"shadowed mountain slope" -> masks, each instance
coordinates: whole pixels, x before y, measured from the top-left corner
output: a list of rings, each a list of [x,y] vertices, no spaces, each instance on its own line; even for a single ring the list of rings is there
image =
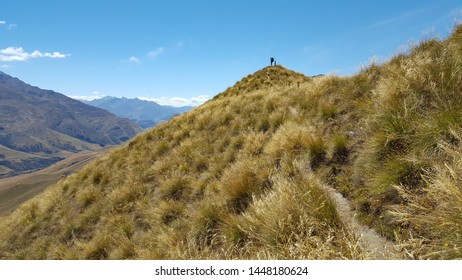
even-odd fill
[[[86,150],[92,150],[108,145],[114,145],[122,143],[141,131],[137,125],[125,119],[120,118],[99,108],[87,105],[50,90],[44,90],[29,85],[17,79],[0,72],[0,146],[2,174],[8,173],[13,174],[45,167],[61,158],[60,151],[75,152]]]
[[[0,221],[0,257],[35,259],[257,259],[367,259],[382,255],[364,249],[368,246],[358,233],[358,228],[370,227],[387,239],[386,246],[393,246],[394,258],[449,259],[462,258],[461,189],[462,121],[462,27],[458,27],[448,39],[428,40],[416,45],[407,53],[396,56],[382,65],[371,65],[351,77],[326,76],[311,78],[278,66],[265,68],[245,78],[203,105],[141,134],[100,160],[63,180]],[[361,226],[338,214],[339,192],[352,204]]]

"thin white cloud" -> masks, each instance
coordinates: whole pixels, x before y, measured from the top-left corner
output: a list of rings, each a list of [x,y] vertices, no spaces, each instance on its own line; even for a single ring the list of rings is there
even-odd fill
[[[59,52],[47,53],[43,53],[37,50],[33,52],[30,55],[31,58],[40,58],[44,57],[53,58],[64,58],[68,56],[67,54],[63,54]]]
[[[422,13],[428,11],[428,8],[425,8],[421,9],[410,11],[406,13],[380,20],[364,28],[367,30],[371,29],[380,28],[391,25],[407,21],[408,20],[413,17],[417,16]]]
[[[31,53],[25,52],[22,47],[10,47],[0,50],[0,61],[8,62],[27,61],[30,59],[37,58],[65,58],[69,56],[69,54],[65,54],[58,52],[53,52],[51,53],[47,52],[43,52],[36,50]]]
[[[3,65],[0,65],[0,69],[1,68],[7,69],[10,68],[10,65],[5,64],[1,64]]]
[[[192,96],[191,101],[193,104],[197,104],[200,105],[204,103],[209,100],[209,99],[208,95],[199,95],[201,96],[193,97]]]
[[[25,61],[29,58],[30,54],[26,53],[21,47],[17,48],[13,47],[9,47],[2,50],[0,50],[0,61]]]
[[[77,95],[73,95],[71,96],[67,96],[73,99],[80,100],[91,101],[96,99],[100,99],[106,97],[105,95],[93,95],[89,96],[83,95],[79,96]]]
[[[129,58],[128,61],[128,62],[133,63],[139,63],[140,61],[137,57],[133,56]]]
[[[166,48],[160,47],[159,47],[154,50],[149,52],[148,55],[149,58],[154,59],[156,58],[163,53],[164,53],[165,49]]]
[[[174,107],[191,106],[198,106],[206,102],[210,98],[206,95],[200,95],[200,96],[189,98],[190,99],[179,97],[164,97],[156,98],[142,97],[138,97],[138,99],[142,100],[155,102],[161,105],[174,106]]]
[[[11,30],[18,27],[18,25],[16,24],[8,24],[7,27],[8,30]],[[0,25],[6,25],[7,23],[6,21],[2,20],[0,20]]]

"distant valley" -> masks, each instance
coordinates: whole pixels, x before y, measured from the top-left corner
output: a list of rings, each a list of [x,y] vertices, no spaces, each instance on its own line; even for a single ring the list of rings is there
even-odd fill
[[[106,146],[121,144],[143,130],[138,125],[127,119],[121,118],[104,110],[83,103],[50,90],[44,90],[27,84],[0,71],[0,178],[26,173],[41,169],[65,158],[70,154],[86,151],[96,151]]]
[[[90,101],[80,100],[82,102],[108,111],[120,117],[129,119],[137,123],[141,128],[145,129],[153,127],[159,123],[167,120],[176,115],[193,109],[195,107],[189,106],[177,107],[160,105],[154,102],[150,101],[141,100],[137,98],[132,99],[123,97],[124,98],[120,98],[108,96],[103,98]]]
[[[54,184],[61,179],[79,170],[88,163],[105,155],[111,150],[111,148],[107,148],[96,151],[84,151],[77,153],[69,153],[66,158],[41,170],[25,174],[0,179],[0,216],[6,215],[16,208],[22,203],[38,194],[48,187]]]

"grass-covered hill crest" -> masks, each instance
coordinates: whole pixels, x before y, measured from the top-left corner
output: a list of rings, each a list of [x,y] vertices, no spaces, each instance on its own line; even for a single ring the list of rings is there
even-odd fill
[[[362,224],[372,228],[391,243],[397,253],[392,258],[449,259],[462,258],[462,200],[461,160],[462,146],[462,27],[458,26],[449,38],[442,40],[426,40],[381,65],[372,64],[351,77],[326,76],[311,78],[281,67],[267,67],[245,78],[199,108],[178,116],[138,136],[106,157],[63,180],[0,221],[0,258],[52,259],[367,259],[377,256],[367,250],[361,238],[337,210],[338,206],[323,186],[328,185],[350,201]]]

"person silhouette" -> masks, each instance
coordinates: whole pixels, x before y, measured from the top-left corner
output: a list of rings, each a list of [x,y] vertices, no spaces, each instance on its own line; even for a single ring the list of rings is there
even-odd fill
[[[273,62],[275,65],[275,58],[274,57],[270,57],[270,66],[273,66]]]

